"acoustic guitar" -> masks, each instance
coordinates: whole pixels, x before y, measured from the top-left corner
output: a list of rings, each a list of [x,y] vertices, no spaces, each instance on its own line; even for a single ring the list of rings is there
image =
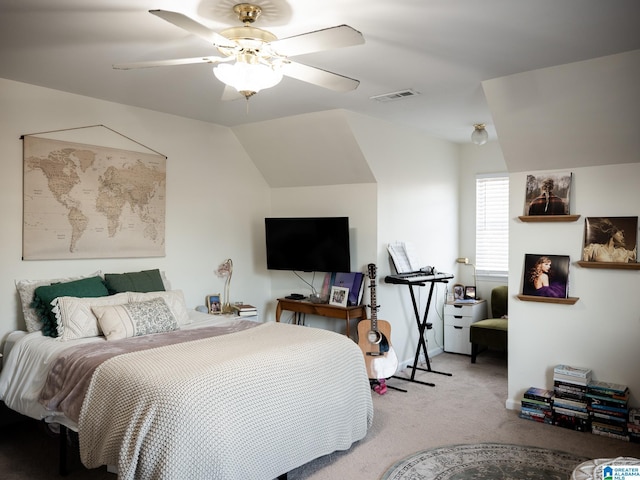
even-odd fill
[[[368,276],[370,281],[371,313],[371,319],[360,321],[357,328],[358,332],[358,344],[364,355],[366,365],[369,378],[376,380],[389,378],[395,374],[398,367],[398,360],[390,342],[391,330],[390,324],[386,321],[377,319],[377,313],[378,307],[376,297],[376,266],[373,264],[368,264]]]

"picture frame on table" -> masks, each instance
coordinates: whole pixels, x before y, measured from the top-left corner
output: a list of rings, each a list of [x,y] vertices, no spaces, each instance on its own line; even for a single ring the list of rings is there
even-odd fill
[[[464,289],[464,299],[469,300],[475,300],[476,298],[476,287],[474,286],[465,286]]]
[[[349,289],[345,287],[332,286],[330,294],[329,303],[331,305],[345,307],[346,308],[349,296]]]
[[[454,284],[453,287],[453,291],[454,301],[457,301],[465,299],[464,298],[465,293],[465,289],[464,285],[460,284]]]
[[[219,293],[217,294],[206,295],[206,302],[208,313],[216,315],[222,313],[221,296]]]

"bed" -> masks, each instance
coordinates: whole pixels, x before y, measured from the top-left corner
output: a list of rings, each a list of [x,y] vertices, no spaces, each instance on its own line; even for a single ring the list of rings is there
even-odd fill
[[[365,436],[372,422],[373,411],[370,386],[360,348],[345,336],[315,328],[271,322],[263,323],[196,312],[180,305],[178,328],[147,334],[110,338],[107,329],[94,336],[60,339],[46,336],[40,331],[11,333],[4,344],[4,363],[0,378],[0,397],[9,408],[32,418],[63,426],[79,433],[80,457],[85,467],[116,466],[119,479],[263,479],[286,478],[287,472],[314,459],[337,450],[345,450]],[[172,293],[126,293],[127,303],[103,306],[109,313],[155,302],[168,307]],[[74,301],[83,305],[111,301],[106,299]],[[73,325],[67,325],[66,337],[73,337]],[[102,312],[94,306],[91,313]]]

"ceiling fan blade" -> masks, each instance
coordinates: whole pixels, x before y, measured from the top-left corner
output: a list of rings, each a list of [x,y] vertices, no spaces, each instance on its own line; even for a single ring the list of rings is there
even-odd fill
[[[320,51],[363,44],[365,40],[362,34],[358,31],[347,25],[338,26],[306,33],[273,41],[268,44],[280,55],[288,57]]]
[[[200,57],[162,60],[114,64],[112,68],[123,70],[156,67],[194,64],[205,63],[216,63],[228,61],[233,59],[233,57],[217,57],[214,56],[210,57]]]
[[[234,42],[219,34],[190,18],[180,13],[162,10],[150,10],[149,12],[170,23],[189,32],[190,33],[200,37],[218,47],[233,48],[237,46]]]
[[[284,75],[306,82],[314,84],[335,91],[344,92],[356,89],[361,81],[341,75],[317,68],[294,62],[287,62],[282,65],[282,71]]]

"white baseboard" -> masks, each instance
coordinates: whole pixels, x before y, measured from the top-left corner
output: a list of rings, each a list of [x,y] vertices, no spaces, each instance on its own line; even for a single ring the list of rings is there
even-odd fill
[[[410,359],[408,359],[401,361],[399,361],[399,365],[398,370],[403,370],[410,366],[412,368],[415,356]],[[430,359],[444,352],[443,348],[439,347],[427,351]],[[419,362],[423,364],[426,363],[426,359],[424,358],[424,354],[421,353],[419,357]]]
[[[507,399],[505,403],[505,405],[506,409],[511,410],[519,410],[521,409],[521,405],[520,401],[518,401],[511,399]]]

